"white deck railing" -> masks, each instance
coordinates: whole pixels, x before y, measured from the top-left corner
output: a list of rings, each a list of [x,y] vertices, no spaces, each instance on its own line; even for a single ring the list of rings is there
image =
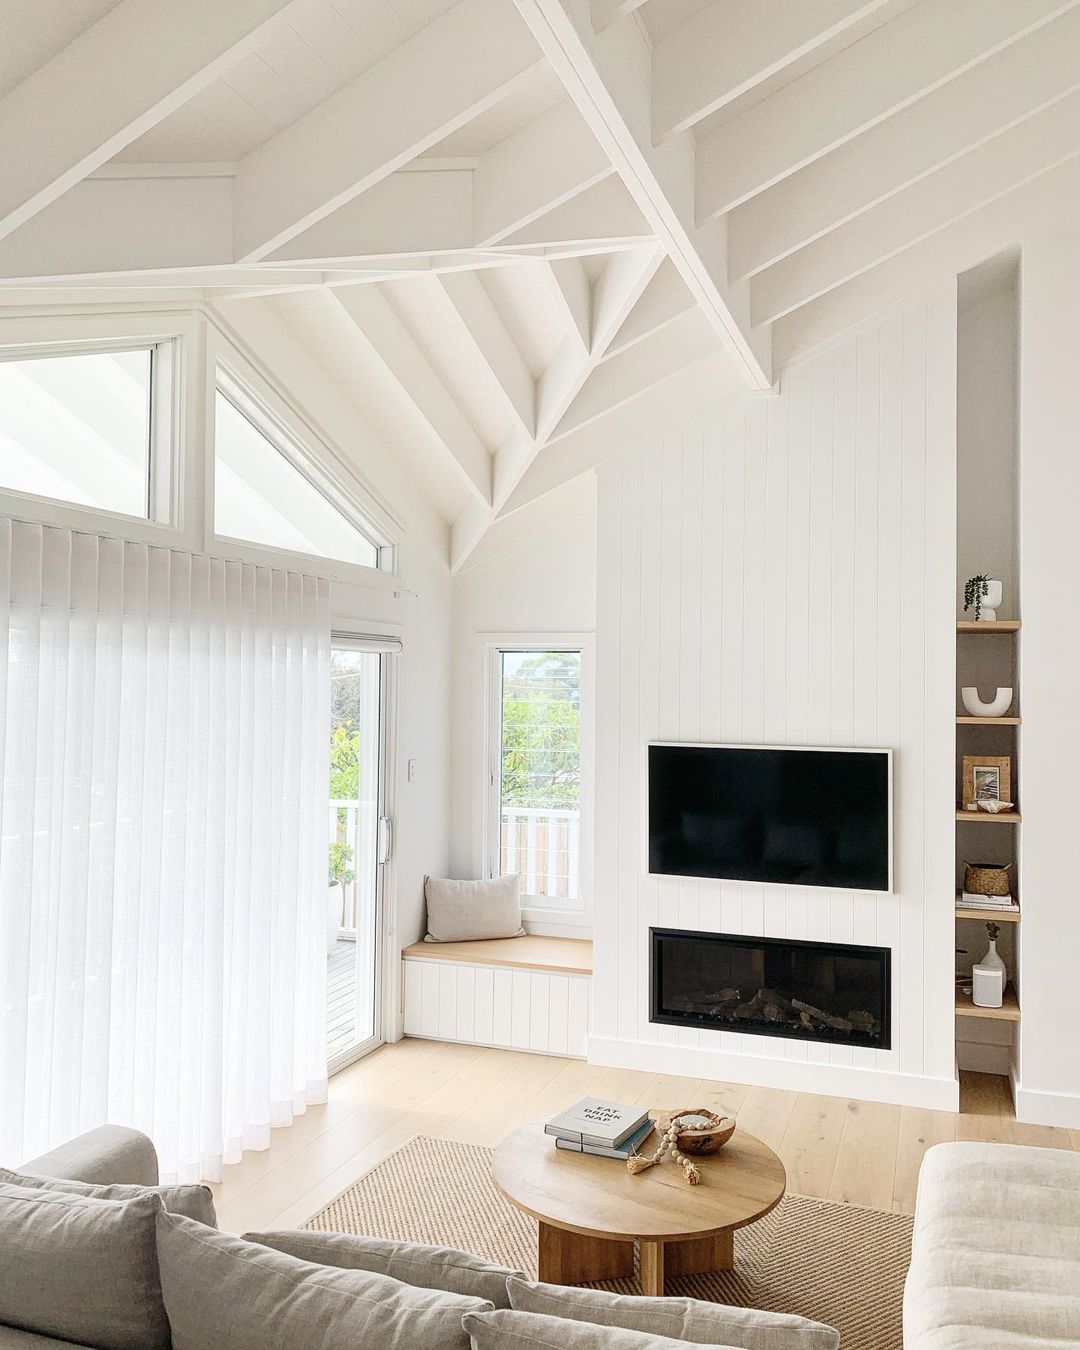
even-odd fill
[[[328,843],[343,842],[354,850],[347,868],[356,874],[356,880],[334,888],[339,891],[344,890],[341,932],[354,933],[359,926],[358,919],[374,912],[376,871],[374,853],[377,835],[377,804],[371,801],[343,800],[330,800]]]
[[[575,900],[579,899],[580,849],[580,811],[533,808],[504,808],[501,818],[501,871],[523,873],[523,894]]]

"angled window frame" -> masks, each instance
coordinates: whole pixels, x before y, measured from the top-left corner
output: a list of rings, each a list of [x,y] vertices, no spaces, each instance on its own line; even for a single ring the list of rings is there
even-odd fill
[[[206,458],[204,483],[206,551],[215,555],[259,563],[271,563],[273,559],[293,560],[307,572],[337,580],[393,589],[401,584],[397,574],[401,526],[371,491],[357,486],[360,474],[354,466],[345,466],[330,442],[214,324],[210,325],[206,374]],[[377,551],[378,563],[374,567],[219,534],[216,529],[215,488],[216,464],[216,398],[219,388],[226,398],[353,528],[369,540]]]
[[[198,423],[201,403],[200,379],[192,377],[202,363],[202,330],[197,314],[136,312],[120,314],[67,314],[0,317],[0,361],[48,358],[150,349],[150,443],[148,449],[148,515],[137,515],[0,486],[0,514],[22,520],[176,548],[197,548],[202,534],[196,510],[199,474],[197,457],[185,453],[186,430]]]

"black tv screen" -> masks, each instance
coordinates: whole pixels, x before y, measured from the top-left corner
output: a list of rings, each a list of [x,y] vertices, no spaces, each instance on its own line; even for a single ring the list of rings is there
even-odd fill
[[[670,744],[648,746],[649,873],[876,891],[891,890],[890,753],[886,750],[834,750]]]

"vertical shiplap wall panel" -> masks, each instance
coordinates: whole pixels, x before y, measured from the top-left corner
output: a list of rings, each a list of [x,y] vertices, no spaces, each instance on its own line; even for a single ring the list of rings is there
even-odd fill
[[[735,400],[671,428],[660,440],[635,449],[600,469],[598,817],[618,814],[597,829],[600,886],[610,879],[618,894],[596,917],[596,1023],[601,1036],[835,1067],[947,1078],[951,1075],[951,848],[955,419],[955,295],[944,289],[783,373],[778,398]],[[644,746],[653,739],[893,748],[895,755],[895,889],[892,895],[648,877],[645,859]],[[652,924],[886,945],[893,950],[894,1043],[887,1053],[649,1025],[647,1000],[647,929]]]

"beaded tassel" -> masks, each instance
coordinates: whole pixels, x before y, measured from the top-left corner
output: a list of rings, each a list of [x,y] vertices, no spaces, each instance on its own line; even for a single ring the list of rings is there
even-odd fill
[[[693,1160],[680,1152],[677,1147],[677,1143],[680,1130],[677,1121],[673,1120],[652,1157],[637,1155],[630,1157],[627,1161],[628,1172],[632,1175],[636,1175],[661,1162],[665,1154],[670,1152],[673,1161],[682,1166],[687,1183],[691,1185],[701,1184],[701,1174]]]

